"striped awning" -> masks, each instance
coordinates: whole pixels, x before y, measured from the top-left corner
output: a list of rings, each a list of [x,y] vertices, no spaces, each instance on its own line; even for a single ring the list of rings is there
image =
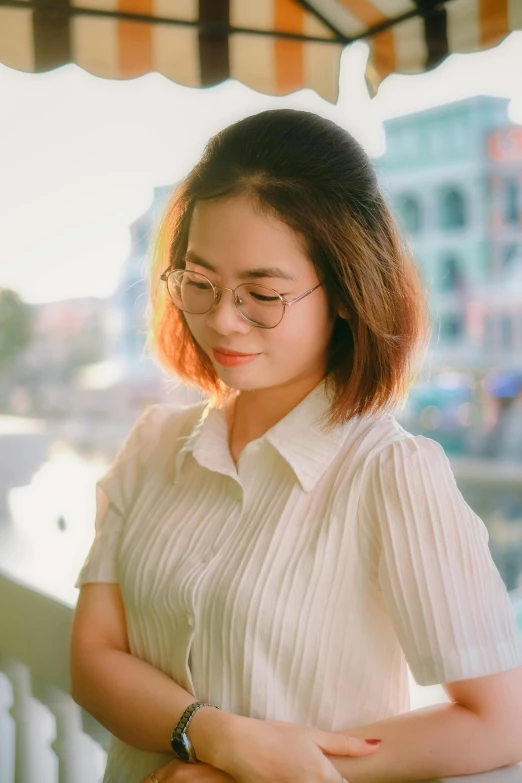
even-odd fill
[[[211,86],[231,77],[262,93],[281,95],[308,86],[333,103],[337,100],[340,57],[343,47],[356,40],[366,39],[371,48],[366,79],[374,89],[390,72],[419,73],[435,66],[451,52],[473,52],[499,43],[510,31],[522,28],[522,0],[0,0],[0,62],[26,72],[42,72],[73,62],[94,75],[115,79],[133,78],[155,70],[178,83],[192,87]]]

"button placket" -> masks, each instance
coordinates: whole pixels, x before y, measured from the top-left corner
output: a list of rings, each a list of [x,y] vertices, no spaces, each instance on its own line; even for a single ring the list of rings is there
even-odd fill
[[[224,522],[214,542],[207,551],[200,558],[200,563],[205,566],[223,549],[232,541],[242,519],[244,498],[242,485],[234,477],[231,492],[233,499],[228,515],[224,515]],[[186,622],[189,630],[186,657],[187,676],[192,684],[191,659],[191,653],[195,632],[197,605],[197,597],[201,580],[205,578],[207,567],[201,569],[192,590],[192,607],[188,610]]]

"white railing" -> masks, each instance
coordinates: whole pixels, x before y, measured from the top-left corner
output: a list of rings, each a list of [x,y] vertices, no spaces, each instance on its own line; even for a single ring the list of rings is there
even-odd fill
[[[70,692],[69,663],[69,643],[73,611],[72,607],[0,573],[0,783],[101,783],[105,766],[108,732],[71,699]]]

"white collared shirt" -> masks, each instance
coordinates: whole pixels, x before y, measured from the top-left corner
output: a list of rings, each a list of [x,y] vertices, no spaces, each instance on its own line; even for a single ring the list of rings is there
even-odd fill
[[[417,683],[426,685],[476,677],[512,668],[522,663],[522,644],[507,591],[489,552],[487,528],[462,498],[443,448],[435,441],[406,432],[391,415],[357,418],[325,434],[316,419],[329,408],[323,382],[264,436],[246,445],[236,466],[229,451],[225,413],[203,402],[181,408],[174,404],[153,405],[139,418],[98,488],[110,499],[110,508],[97,514],[95,539],[75,586],[88,582],[118,582],[124,600],[131,653],[158,668],[199,699],[239,715],[294,722],[332,731],[375,722],[409,709],[408,664]],[[171,759],[169,755],[146,753],[113,738],[104,783],[129,783]]]

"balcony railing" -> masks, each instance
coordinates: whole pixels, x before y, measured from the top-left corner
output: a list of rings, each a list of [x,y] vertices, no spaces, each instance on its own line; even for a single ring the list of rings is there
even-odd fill
[[[74,600],[64,600],[31,584],[10,572],[4,556],[0,559],[0,783],[100,783],[103,777],[109,734],[97,721],[74,702],[70,695],[69,662],[69,644],[74,605]],[[522,783],[522,764],[478,775],[444,779],[448,781],[466,780],[475,783]],[[5,545],[0,551],[7,552]]]
[[[69,666],[69,643],[73,613],[72,606],[19,581],[2,571],[0,577],[0,780],[4,783],[98,783],[102,780],[109,734],[99,723],[74,702],[70,695]]]

